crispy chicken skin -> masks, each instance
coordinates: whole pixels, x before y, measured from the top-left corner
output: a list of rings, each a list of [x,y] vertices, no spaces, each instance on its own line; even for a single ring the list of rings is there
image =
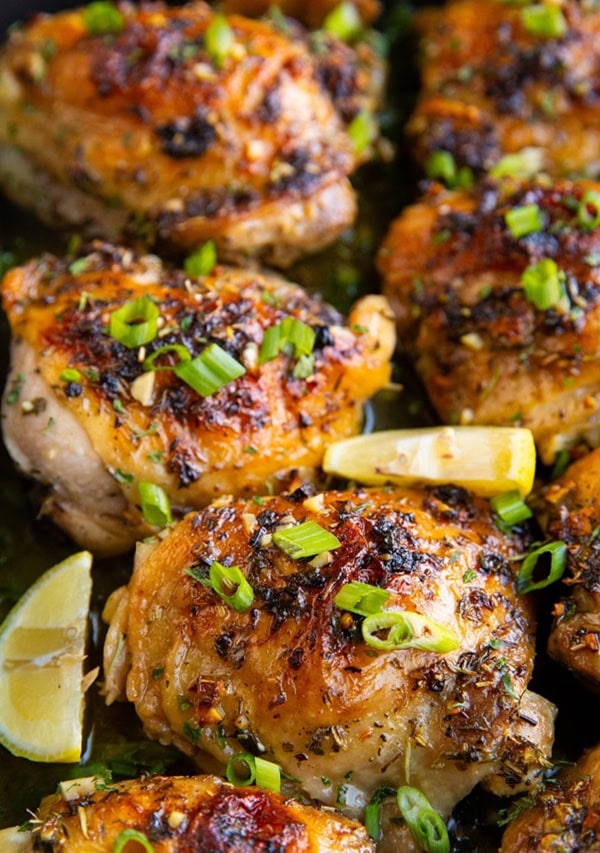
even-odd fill
[[[562,476],[545,489],[542,515],[549,538],[566,542],[568,547],[568,570],[565,580],[571,592],[570,597],[563,598],[556,606],[554,612],[555,618],[548,645],[549,653],[596,689],[600,689],[600,542],[597,535],[600,522],[600,450],[595,450],[572,464]]]
[[[504,835],[500,853],[571,853],[582,851],[600,851],[600,747],[596,747],[586,753],[574,767],[568,768],[560,774],[558,784],[546,787],[534,806],[523,811],[510,823]]]
[[[477,176],[487,171],[504,155],[530,148],[539,149],[540,166],[554,176],[566,176],[576,172],[595,177],[600,167],[600,114],[597,108],[597,83],[600,73],[600,14],[594,3],[567,0],[559,5],[565,24],[564,36],[555,37],[533,34],[523,24],[523,5],[473,0],[456,0],[439,9],[431,9],[421,13],[417,20],[423,38],[422,91],[419,102],[407,129],[422,163],[433,151],[444,150],[451,152],[459,166],[469,166]]]
[[[584,230],[578,223],[578,204],[588,190],[599,191],[600,185],[589,181],[540,183],[484,183],[469,191],[445,192],[436,183],[419,203],[404,210],[391,227],[379,253],[378,264],[384,279],[384,289],[397,316],[402,340],[424,382],[430,398],[443,421],[480,424],[521,425],[531,429],[543,461],[550,464],[559,450],[583,440],[596,445],[600,418],[600,366],[598,338],[600,319],[600,269],[595,265],[600,247],[600,229]],[[521,278],[526,268],[546,258],[555,261],[563,278],[564,298],[555,306],[541,311],[526,297]],[[514,208],[537,204],[545,224],[539,231],[516,239],[503,217]]]
[[[199,0],[174,9],[161,4],[122,5],[123,27],[109,38],[88,33],[81,10],[40,17],[10,37],[0,57],[0,183],[15,202],[33,208],[47,224],[68,224],[110,240],[158,238],[187,249],[211,238],[224,258],[259,256],[276,265],[287,265],[298,256],[328,244],[352,223],[357,205],[347,177],[357,164],[350,140],[304,37],[289,37],[270,24],[234,16],[227,19],[235,40],[224,60],[216,62],[205,46],[204,34],[216,15],[209,6]],[[352,49],[341,44],[334,49],[356,103],[371,102],[373,82]]]
[[[222,501],[186,516],[158,545],[140,545],[130,586],[114,591],[103,615],[110,623],[104,653],[106,701],[124,697],[133,702],[148,735],[194,756],[201,766],[220,768],[233,752],[262,749],[312,797],[330,805],[343,801],[354,816],[379,786],[409,783],[422,790],[444,815],[481,780],[500,793],[520,788],[542,768],[553,737],[553,706],[527,689],[532,667],[534,626],[528,600],[515,594],[516,557],[528,546],[525,530],[506,537],[493,525],[488,503],[450,485],[427,491],[366,489],[310,495],[308,488],[255,501]],[[459,648],[446,654],[409,649],[378,653],[361,639],[360,619],[335,607],[334,597],[346,582],[360,580],[390,590],[388,607],[417,612],[455,632]],[[336,535],[342,546],[310,561],[290,559],[271,541],[275,530],[310,519]],[[241,568],[256,595],[250,610],[240,613],[230,608],[201,580],[214,560]]]
[[[49,853],[112,852],[114,842],[125,829],[132,829],[142,833],[151,844],[155,853],[226,853],[266,853],[274,850],[284,853],[370,853],[375,849],[363,826],[338,814],[328,813],[256,787],[237,788],[213,776],[181,777],[155,777],[116,783],[97,790],[92,779],[75,780],[71,785],[63,783],[67,800],[58,795],[44,799],[32,831],[26,834],[21,850],[43,850]],[[133,840],[125,849],[139,849]]]
[[[4,398],[3,427],[6,446],[21,470],[51,487],[45,509],[79,544],[103,554],[126,550],[149,531],[139,511],[138,482],[147,480],[163,487],[176,508],[201,507],[218,495],[259,493],[300,468],[308,478],[320,462],[326,443],[360,430],[363,401],[388,382],[394,342],[393,324],[384,298],[372,295],[357,304],[347,325],[334,309],[277,276],[217,266],[207,278],[190,278],[180,271],[166,268],[156,256],[136,256],[132,251],[97,243],[93,252],[73,264],[48,255],[13,270],[4,281],[4,304],[12,329],[11,369]],[[209,396],[201,397],[170,369],[144,372],[142,362],[163,346],[184,346],[193,357],[215,342],[246,369],[245,374]],[[108,333],[110,315],[133,298],[149,295],[160,308],[158,336],[144,347],[127,348]],[[296,318],[315,330],[315,350],[305,363],[285,352],[260,365],[258,356],[265,331],[287,317]],[[158,357],[155,367],[175,366],[172,351]]]
[[[274,3],[269,0],[224,0],[223,7],[227,13],[236,13],[251,16],[259,16],[264,14],[274,7],[278,7],[286,15],[299,20],[311,27],[318,28],[329,13],[339,5],[338,0],[278,0]],[[363,21],[367,23],[371,21],[379,14],[381,6],[378,0],[358,0],[354,3]]]

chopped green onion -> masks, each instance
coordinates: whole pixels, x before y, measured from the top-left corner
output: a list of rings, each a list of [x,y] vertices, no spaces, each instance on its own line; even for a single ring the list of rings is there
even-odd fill
[[[396,789],[389,786],[382,786],[375,791],[371,799],[365,808],[364,817],[364,824],[370,837],[375,841],[379,841],[381,837],[381,804],[384,799],[396,795]]]
[[[459,187],[463,188],[467,188],[473,185],[474,181],[474,177],[471,169],[467,165],[458,169],[453,156],[450,152],[443,150],[439,150],[430,153],[425,166],[425,170],[428,177],[432,179],[442,181],[447,187],[451,189]]]
[[[255,783],[260,787],[278,793],[281,789],[281,769],[278,764],[254,756],[249,753],[239,753],[230,758],[226,767],[226,777],[230,783],[239,787],[245,787]]]
[[[314,374],[315,361],[314,354],[308,355],[301,355],[292,371],[292,375],[294,379],[306,379]]]
[[[380,612],[390,597],[390,593],[379,587],[358,581],[353,581],[344,585],[336,595],[333,602],[339,609],[366,616]]]
[[[354,154],[359,157],[377,137],[378,129],[377,123],[374,117],[370,111],[363,109],[355,116],[347,127],[347,131],[351,141]]]
[[[175,375],[195,390],[202,397],[210,396],[220,389],[241,376],[246,372],[244,367],[224,350],[216,344],[211,344],[198,356],[193,359],[180,362],[174,369]]]
[[[592,190],[588,190],[584,195],[578,207],[577,214],[577,219],[580,226],[585,229],[592,230],[600,225],[600,192]]]
[[[230,53],[235,40],[233,31],[228,24],[225,16],[218,14],[213,19],[211,23],[205,31],[204,40],[205,47],[211,60],[217,67],[221,67],[224,61]]]
[[[142,846],[146,853],[154,853],[154,848],[147,838],[145,834],[135,829],[128,828],[123,830],[118,834],[113,843],[112,853],[121,853],[127,846],[129,842],[134,842]]]
[[[325,18],[322,25],[324,30],[339,39],[345,41],[351,41],[359,35],[362,29],[362,23],[360,15],[354,3],[346,0],[335,7]]]
[[[156,338],[158,331],[158,325],[159,309],[148,296],[144,295],[126,302],[122,307],[111,314],[109,324],[109,335],[128,348],[135,348],[148,343]]]
[[[94,36],[120,32],[125,24],[125,18],[116,6],[111,2],[104,0],[98,0],[98,2],[93,2],[86,6],[82,11],[83,22],[88,33]]]
[[[522,500],[520,494],[517,490],[513,490],[491,498],[491,508],[504,523],[512,527],[520,522],[532,517],[532,513],[528,506]]]
[[[415,788],[407,786],[401,786],[397,792],[397,800],[399,811],[406,822],[412,836],[419,846],[427,853],[450,853],[450,843],[446,826],[441,816],[434,810],[426,796],[422,792]]]
[[[79,370],[71,368],[67,368],[61,372],[60,377],[61,381],[69,382],[73,382],[77,383],[82,379],[82,375]]]
[[[508,211],[505,215],[505,221],[514,238],[519,238],[534,233],[538,232],[544,228],[544,217],[542,212],[537,204],[529,204],[522,206],[516,207]]]
[[[546,544],[530,552],[525,559],[519,571],[517,582],[517,591],[522,594],[545,588],[561,578],[565,571],[567,559],[567,545],[561,541],[555,541]],[[533,576],[540,558],[544,554],[550,554],[550,567],[546,577],[534,583]]]
[[[141,504],[142,512],[146,521],[150,524],[159,527],[164,527],[172,521],[172,516],[169,498],[163,489],[158,485],[148,482],[138,482],[138,488]]]
[[[266,329],[263,338],[259,354],[259,363],[262,364],[274,359],[279,353],[290,347],[294,358],[311,355],[313,350],[315,339],[315,331],[309,326],[296,318],[288,317],[281,322]]]
[[[521,283],[524,289],[526,298],[535,305],[538,310],[544,311],[560,303],[564,296],[563,275],[554,260],[545,258],[536,263],[529,265],[524,271],[521,278]]]
[[[273,543],[293,559],[299,559],[314,556],[338,548],[341,544],[336,536],[313,521],[307,521],[293,527],[274,532],[272,538]]]
[[[212,561],[209,571],[210,584],[212,588],[230,607],[239,612],[244,612],[251,606],[254,600],[254,593],[251,586],[241,571],[238,566],[227,567],[216,561]]]
[[[367,616],[362,625],[362,632],[363,638],[368,645],[384,651],[413,648],[441,653],[446,653],[457,648],[459,644],[456,634],[448,628],[420,614],[408,611],[387,610],[379,613]],[[388,630],[387,636],[383,637],[378,636],[379,632]]]
[[[490,171],[491,177],[498,179],[509,177],[515,178],[524,177],[531,177],[541,170],[543,157],[539,149],[535,148],[525,148],[521,152],[514,154],[509,154],[502,157]]]
[[[210,274],[214,268],[217,261],[217,254],[215,245],[213,241],[208,241],[187,257],[184,262],[184,269],[187,274],[191,276],[206,276]]]
[[[549,2],[545,3],[538,3],[525,7],[521,13],[521,19],[524,26],[531,34],[551,38],[558,38],[564,35],[567,30],[567,22],[559,6],[552,3]]]
[[[188,349],[184,345],[176,344],[166,345],[160,347],[150,354],[143,362],[142,367],[144,371],[159,371],[174,370],[175,365],[155,366],[155,361],[163,355],[169,352],[174,352],[179,358],[179,363],[191,360],[191,355]]]

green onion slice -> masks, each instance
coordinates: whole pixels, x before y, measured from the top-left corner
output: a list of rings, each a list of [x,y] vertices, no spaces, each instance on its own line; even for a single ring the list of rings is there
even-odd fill
[[[228,23],[224,15],[218,14],[214,18],[206,30],[204,36],[204,42],[206,50],[211,60],[217,67],[221,67],[227,57],[230,53],[235,40],[234,34]]]
[[[88,33],[94,36],[120,32],[126,23],[123,15],[113,3],[106,0],[98,0],[98,2],[93,2],[86,6],[82,11],[83,22]]]
[[[159,309],[148,296],[144,295],[126,302],[122,307],[111,314],[109,324],[109,335],[128,348],[135,348],[148,343],[156,338],[158,330]]]
[[[450,853],[450,843],[446,826],[441,816],[434,810],[426,796],[422,792],[415,788],[407,786],[401,786],[397,792],[397,801],[400,812],[407,824],[412,836],[420,847],[427,853]]]
[[[337,38],[344,41],[351,41],[359,35],[362,29],[362,23],[360,15],[354,3],[346,0],[334,8],[324,19],[322,27],[325,31]]]
[[[259,364],[273,360],[279,353],[289,348],[296,359],[312,354],[316,335],[314,330],[309,326],[296,318],[286,317],[283,321],[266,329],[263,338],[259,354]]]
[[[202,397],[210,396],[220,389],[241,376],[246,372],[244,367],[224,350],[216,344],[211,344],[198,356],[193,359],[180,362],[174,369],[175,375],[195,390]]]
[[[159,486],[150,482],[138,482],[138,489],[142,510],[145,520],[150,524],[159,527],[164,527],[172,521],[172,516],[169,498],[163,489]]]
[[[520,153],[510,154],[503,156],[490,171],[490,176],[496,179],[508,177],[516,178],[521,177],[530,177],[536,174],[541,168],[543,159],[540,150],[536,148],[525,148]]]
[[[353,581],[344,585],[336,595],[333,603],[340,609],[361,615],[368,616],[380,612],[390,597],[390,593],[379,587],[358,581]]]
[[[213,241],[208,241],[185,259],[184,264],[184,269],[187,274],[191,276],[206,276],[211,273],[217,261],[217,254],[215,245]]]
[[[579,205],[577,212],[577,220],[579,225],[584,229],[591,230],[600,226],[600,192],[592,190],[588,190],[584,195]]]
[[[375,841],[379,841],[381,837],[381,807],[382,801],[397,794],[396,789],[389,786],[383,786],[375,791],[371,799],[365,808],[364,817],[364,824],[370,837]]]
[[[159,371],[174,370],[174,365],[155,366],[155,361],[167,353],[172,352],[176,354],[179,359],[179,363],[191,360],[191,355],[188,349],[184,345],[178,344],[166,345],[160,347],[150,354],[143,362],[142,367],[144,371]]]
[[[522,500],[520,494],[516,489],[494,497],[490,501],[492,509],[500,519],[501,521],[510,526],[516,525],[520,522],[532,517],[532,513],[528,506]]]
[[[505,221],[514,238],[519,238],[534,233],[538,232],[543,229],[545,221],[544,216],[542,212],[537,204],[529,204],[516,207],[508,211],[505,215]]]
[[[409,611],[387,610],[366,617],[362,625],[363,638],[367,644],[377,649],[384,651],[413,648],[441,653],[446,653],[459,647],[459,642],[455,633],[448,628],[420,614]],[[380,632],[388,632],[384,637],[380,636]]]
[[[521,282],[527,299],[534,304],[537,309],[543,311],[559,304],[565,295],[563,283],[563,275],[554,260],[546,257],[538,262],[530,265],[523,272]]]
[[[293,527],[274,532],[272,538],[273,543],[293,559],[299,559],[314,556],[337,548],[342,545],[336,536],[313,521],[307,521]]]
[[[377,137],[378,129],[377,123],[373,115],[370,111],[363,109],[354,117],[348,126],[347,129],[355,156],[360,156]]]
[[[81,381],[82,375],[79,370],[72,368],[67,368],[61,372],[60,377],[61,381],[68,382],[75,382],[77,383]]]
[[[551,38],[559,38],[565,34],[567,30],[567,22],[559,6],[549,2],[530,5],[524,8],[521,13],[521,19],[524,26],[527,31],[534,35]]]
[[[473,185],[474,179],[472,170],[467,166],[458,168],[453,156],[450,152],[444,150],[432,151],[425,164],[425,172],[429,178],[443,182],[449,189],[458,188],[467,188]]]
[[[278,793],[281,789],[281,769],[278,764],[254,756],[249,753],[239,753],[230,758],[226,767],[226,777],[230,783],[239,787],[244,787],[254,784],[265,789]]]
[[[132,828],[128,828],[121,831],[114,840],[112,849],[113,853],[121,853],[126,847],[129,842],[135,842],[143,847],[143,849],[149,853],[154,853],[154,848],[144,833]]]
[[[567,545],[561,541],[555,541],[546,544],[530,552],[525,559],[520,569],[517,580],[517,591],[522,594],[545,588],[562,577],[566,568],[567,556]],[[532,579],[542,554],[550,554],[550,566],[547,576],[541,580],[536,582]]]
[[[214,560],[210,565],[209,572],[210,586],[231,608],[239,612],[243,612],[250,608],[254,600],[254,591],[238,566],[228,567]]]

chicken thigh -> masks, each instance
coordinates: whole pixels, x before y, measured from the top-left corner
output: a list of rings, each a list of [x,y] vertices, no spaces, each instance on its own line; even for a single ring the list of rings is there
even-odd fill
[[[600,12],[593,2],[566,0],[560,3],[545,2],[528,5],[472,0],[456,0],[439,9],[430,9],[420,14],[420,27],[423,38],[422,91],[419,102],[407,128],[420,161],[426,163],[431,154],[442,150],[451,153],[458,168],[469,167],[477,177],[493,168],[505,155],[526,152],[538,167],[556,176],[568,176],[576,172],[595,177],[600,169],[600,111],[597,104],[600,73]]]
[[[402,340],[424,382],[429,397],[444,422],[525,426],[531,429],[543,462],[552,463],[558,451],[584,440],[595,446],[598,442],[600,418],[600,350],[597,339],[600,320],[600,234],[597,203],[600,198],[600,184],[586,181],[539,182],[486,182],[468,191],[446,192],[436,183],[419,203],[404,210],[391,227],[379,254],[379,266],[384,278],[384,289],[396,314]]]
[[[164,240],[188,248],[213,238],[222,257],[244,258],[254,254],[278,265],[287,265],[300,255],[328,244],[353,222],[356,204],[348,179],[357,162],[352,143],[318,72],[318,63],[303,38],[290,37],[270,24],[233,16],[226,21],[200,0],[173,9],[161,3],[125,4],[107,18],[96,20],[89,8],[40,17],[11,36],[0,56],[0,183],[14,202],[32,208],[46,223],[76,226],[90,235],[112,239]],[[353,69],[357,61],[353,50],[340,46]],[[357,72],[355,68],[349,76],[357,86]]]
[[[31,831],[21,833],[21,843],[14,853],[38,850],[67,853],[113,852],[120,840],[124,844],[129,830],[130,841],[124,849],[142,849],[134,834],[140,834],[156,853],[216,853],[265,853],[276,850],[280,853],[372,853],[374,847],[363,827],[338,814],[328,813],[256,787],[236,788],[213,776],[197,777],[158,777],[108,784],[98,777],[61,783],[63,794],[46,798],[34,820]]]
[[[360,430],[363,402],[389,380],[395,332],[383,297],[366,297],[351,314],[348,326],[336,311],[298,287],[275,276],[218,266],[206,277],[192,277],[164,266],[156,256],[137,256],[129,250],[96,243],[93,252],[71,263],[47,255],[11,271],[4,281],[3,298],[12,329],[11,368],[4,397],[3,428],[6,446],[20,469],[50,487],[44,510],[81,545],[104,554],[126,550],[150,530],[140,514],[139,482],[161,485],[176,508],[200,507],[222,494],[251,494],[273,488],[300,469],[309,478],[319,466],[326,443]],[[137,319],[152,331],[145,343],[137,345],[121,335],[137,334]]]
[[[314,494],[304,487],[288,495],[217,503],[185,517],[160,543],[140,545],[131,582],[111,595],[104,614],[110,625],[104,651],[105,688],[108,702],[121,697],[133,702],[148,735],[194,756],[201,766],[219,768],[239,750],[256,752],[279,764],[312,797],[356,815],[379,786],[409,784],[422,790],[436,809],[445,814],[481,780],[500,793],[528,785],[545,764],[553,735],[553,706],[527,689],[533,662],[534,625],[529,601],[515,592],[518,559],[530,541],[525,529],[506,535],[496,530],[487,502],[453,486],[424,490],[365,489]],[[389,591],[389,611],[408,612],[422,626],[414,629],[415,646],[382,650],[364,641],[364,620],[334,603],[339,591],[354,580]],[[213,564],[238,567],[252,589],[253,602],[239,612],[219,597],[206,579]],[[338,538],[312,559],[288,556],[278,538],[308,521]],[[438,650],[437,635],[446,638]]]

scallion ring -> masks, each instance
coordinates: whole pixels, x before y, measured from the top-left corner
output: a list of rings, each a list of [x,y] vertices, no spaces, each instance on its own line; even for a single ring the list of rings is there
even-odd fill
[[[565,296],[563,281],[564,276],[553,259],[545,258],[538,262],[530,265],[523,272],[521,282],[527,299],[534,304],[537,309],[543,311],[558,305]]]
[[[220,68],[231,51],[235,40],[234,34],[228,23],[226,17],[220,14],[216,14],[206,30],[204,36],[204,42],[206,50],[210,58],[215,65]]]
[[[367,644],[379,650],[386,651],[413,648],[440,653],[446,653],[459,647],[459,643],[455,633],[448,628],[420,614],[409,611],[387,610],[366,617],[362,625],[362,632],[363,638]],[[384,631],[388,633],[383,637],[378,635]]]
[[[515,207],[505,213],[504,219],[513,237],[517,239],[542,230],[544,226],[545,221],[543,213],[537,204],[529,204],[521,206]]]
[[[434,810],[426,796],[418,789],[408,786],[401,786],[397,792],[397,801],[400,812],[417,844],[427,853],[450,853],[450,842],[446,826],[441,816]]]
[[[561,541],[554,541],[541,546],[530,552],[523,562],[518,574],[517,583],[517,591],[522,594],[537,590],[543,589],[561,578],[565,571],[567,559],[567,545]],[[539,581],[534,581],[533,577],[539,561],[543,554],[550,554],[550,566],[547,576]]]
[[[215,593],[233,609],[239,612],[243,612],[250,608],[254,600],[254,592],[251,586],[241,571],[238,566],[225,566],[217,561],[213,561],[210,566],[209,571],[210,584]]]
[[[254,784],[264,789],[279,793],[281,789],[281,769],[278,764],[254,756],[249,753],[240,753],[231,757],[227,764],[225,773],[227,779],[230,783],[239,787],[245,787]]]
[[[312,328],[298,319],[291,317],[286,317],[283,321],[266,329],[264,334],[259,353],[259,364],[273,360],[279,353],[289,348],[293,357],[298,358],[305,355],[310,355],[313,351],[316,334]]]
[[[577,212],[577,220],[579,225],[586,230],[592,230],[600,226],[600,192],[592,190],[588,190],[584,195],[579,205]]]
[[[325,18],[322,25],[323,30],[343,41],[351,41],[359,35],[362,29],[362,23],[360,15],[354,3],[345,0],[333,8]]]
[[[380,612],[390,597],[390,593],[379,587],[358,581],[353,581],[344,585],[335,596],[334,603],[338,608],[360,615],[368,616]]]
[[[274,532],[272,536],[272,542],[294,560],[314,556],[338,548],[341,544],[336,536],[313,521],[307,521],[295,526]]]
[[[158,330],[159,309],[147,294],[127,302],[119,309],[110,314],[109,329],[110,336],[128,348],[135,348],[148,343],[156,338]]]
[[[61,381],[68,382],[73,382],[77,383],[81,381],[82,375],[79,370],[72,368],[66,368],[61,372],[60,377]]]
[[[364,824],[370,837],[375,841],[379,841],[381,837],[381,803],[386,799],[397,794],[396,789],[389,786],[383,786],[376,790],[365,808],[364,815]]]
[[[125,19],[123,15],[115,5],[107,0],[96,0],[96,2],[89,3],[82,11],[82,16],[84,25],[88,33],[93,36],[113,34],[121,31],[125,24]]]
[[[154,848],[144,833],[138,830],[132,828],[128,828],[122,830],[117,836],[113,843],[112,853],[121,853],[126,847],[129,842],[134,842],[142,846],[147,853],[154,853]]]
[[[159,527],[164,527],[172,521],[172,516],[169,498],[163,489],[159,486],[150,482],[138,482],[138,489],[142,511],[145,520],[150,524]]]
[[[499,518],[502,522],[511,527],[527,519],[532,517],[532,512],[522,499],[518,490],[513,490],[494,497],[489,501],[493,511]]]
[[[350,138],[355,156],[360,156],[371,144],[376,139],[378,131],[377,123],[373,115],[370,111],[363,109],[351,121],[347,128],[347,132]]]
[[[180,362],[174,369],[175,375],[195,390],[202,397],[210,396],[245,373],[245,368],[217,344],[211,344],[198,356],[193,359]]]
[[[179,363],[191,360],[191,355],[188,349],[184,345],[178,344],[172,344],[159,347],[143,360],[142,369],[145,371],[161,371],[174,370],[176,365],[162,365],[156,366],[155,362],[164,355],[171,352],[177,355]]]
[[[524,8],[521,13],[521,18],[523,25],[527,31],[534,35],[549,38],[561,38],[567,31],[568,27],[567,22],[559,5],[549,2],[535,3]]]
[[[217,254],[215,245],[213,241],[208,241],[187,257],[184,262],[184,270],[188,275],[201,277],[209,275],[214,268],[217,261]]]

